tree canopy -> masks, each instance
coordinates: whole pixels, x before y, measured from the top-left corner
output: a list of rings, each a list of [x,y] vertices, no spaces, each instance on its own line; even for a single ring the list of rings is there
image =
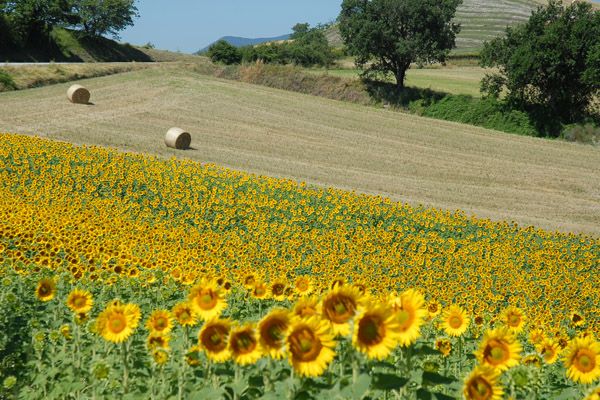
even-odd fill
[[[341,35],[346,45],[348,53],[355,56],[357,66],[364,70],[363,77],[375,74],[394,74],[398,89],[403,87],[406,73],[412,62],[425,63],[444,62],[450,50],[454,47],[456,34],[460,31],[460,26],[452,21],[457,8],[463,0],[344,0],[339,18]]]
[[[505,36],[496,38],[485,44],[481,56],[481,66],[498,68],[498,72],[487,74],[482,83],[482,90],[484,94],[496,97],[505,94],[507,101],[513,106],[529,113],[541,132],[555,136],[560,132],[561,124],[579,122],[590,114],[589,105],[600,93],[600,11],[594,11],[590,3],[577,1],[565,7],[560,0],[551,0],[547,6],[539,7],[525,24],[507,28]]]

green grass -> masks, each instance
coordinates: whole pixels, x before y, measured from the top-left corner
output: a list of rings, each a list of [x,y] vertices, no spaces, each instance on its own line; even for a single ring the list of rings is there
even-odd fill
[[[405,85],[413,87],[433,90],[451,94],[468,95],[476,97],[480,97],[480,82],[486,71],[482,68],[471,66],[456,66],[458,67],[440,68],[424,68],[422,69],[412,68],[408,70]],[[358,79],[359,75],[359,71],[355,69],[331,69],[327,70],[319,69],[308,69],[307,71],[311,73],[328,75],[346,78]]]

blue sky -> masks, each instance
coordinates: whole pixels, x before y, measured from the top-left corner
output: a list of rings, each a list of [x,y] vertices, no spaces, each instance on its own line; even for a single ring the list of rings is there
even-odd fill
[[[137,4],[140,14],[134,25],[121,33],[121,41],[141,45],[151,41],[157,48],[189,53],[197,51],[222,36],[267,37],[282,35],[290,32],[293,25],[299,22],[307,22],[312,25],[332,21],[338,16],[342,0],[138,0]]]

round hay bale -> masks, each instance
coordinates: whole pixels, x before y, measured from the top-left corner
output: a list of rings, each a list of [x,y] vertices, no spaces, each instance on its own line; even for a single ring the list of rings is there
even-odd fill
[[[165,143],[167,147],[173,148],[181,150],[189,148],[191,141],[191,135],[187,132],[180,128],[174,127],[167,131],[165,138]]]
[[[90,93],[87,89],[80,85],[76,84],[70,87],[67,92],[67,96],[70,101],[75,104],[88,104],[90,99]]]

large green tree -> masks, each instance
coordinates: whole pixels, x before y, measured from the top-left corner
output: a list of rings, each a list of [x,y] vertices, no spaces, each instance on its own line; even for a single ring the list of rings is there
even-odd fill
[[[395,77],[398,89],[403,87],[406,73],[412,62],[425,63],[444,62],[449,52],[455,46],[455,38],[460,29],[459,25],[452,22],[457,8],[463,0],[344,0],[339,18],[341,35],[346,45],[348,53],[354,56],[358,67],[362,69],[365,77],[378,73],[391,74]]]
[[[507,28],[506,35],[485,43],[481,56],[481,65],[485,67],[494,67],[499,72],[487,74],[482,83],[482,90],[485,94],[498,97],[504,93],[508,102],[514,107],[527,111],[531,116],[541,132],[555,136],[560,132],[561,124],[581,121],[588,115],[590,104],[600,93],[600,11],[594,11],[590,3],[579,1],[565,7],[560,0],[551,0],[547,6],[539,7],[525,24]]]
[[[137,8],[135,4],[135,0],[71,0],[73,3],[73,9],[79,19],[78,24],[88,35],[97,36],[109,34],[118,38],[118,33],[134,23],[134,18],[139,16]]]

